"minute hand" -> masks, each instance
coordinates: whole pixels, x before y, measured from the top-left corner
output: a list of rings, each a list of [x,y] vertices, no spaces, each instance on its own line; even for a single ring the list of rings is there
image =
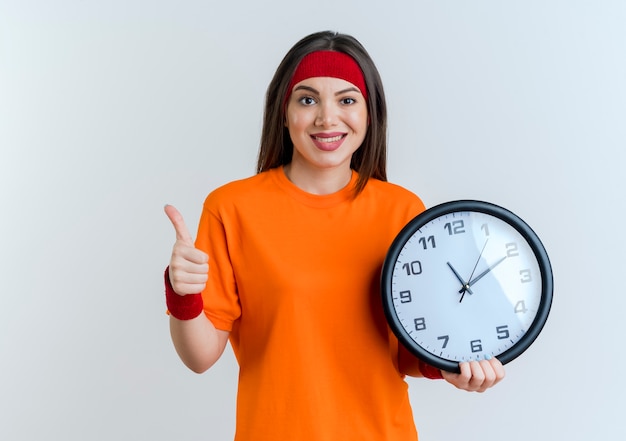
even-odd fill
[[[505,260],[507,256],[504,256],[497,261],[484,271],[471,280],[466,284],[469,286],[471,286],[487,274],[503,261]]]

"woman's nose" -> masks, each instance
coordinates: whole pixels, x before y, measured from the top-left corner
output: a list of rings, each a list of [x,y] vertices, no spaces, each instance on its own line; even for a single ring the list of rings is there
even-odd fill
[[[329,126],[336,124],[337,118],[337,110],[332,103],[326,103],[319,106],[319,110],[316,119],[315,124],[322,127]]]

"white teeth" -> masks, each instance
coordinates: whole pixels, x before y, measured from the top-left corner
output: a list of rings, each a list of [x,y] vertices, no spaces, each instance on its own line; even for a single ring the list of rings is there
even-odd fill
[[[320,142],[330,143],[332,142],[336,142],[342,139],[342,135],[338,135],[340,136],[330,137],[331,138],[323,137],[325,138],[319,137],[315,137],[316,140]]]

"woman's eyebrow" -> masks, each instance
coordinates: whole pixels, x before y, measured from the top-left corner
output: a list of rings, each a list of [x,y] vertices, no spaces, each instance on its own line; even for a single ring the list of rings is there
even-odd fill
[[[319,91],[312,87],[304,85],[298,85],[294,90],[294,92],[298,90],[306,90],[315,94],[319,95]]]
[[[312,93],[319,95],[319,91],[312,87],[304,85],[298,85],[294,90],[294,91],[301,90],[306,90]],[[361,92],[358,88],[354,87],[348,87],[350,88],[343,89],[334,93],[336,96],[344,94],[350,92],[354,92],[361,93]]]
[[[354,92],[361,93],[361,92],[358,88],[354,87],[350,87],[345,89],[344,89],[335,93],[336,96],[339,95],[350,92]]]

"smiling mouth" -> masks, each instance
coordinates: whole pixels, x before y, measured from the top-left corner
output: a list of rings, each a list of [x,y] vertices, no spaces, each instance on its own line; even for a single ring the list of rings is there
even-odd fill
[[[319,142],[326,143],[330,143],[339,141],[346,135],[339,135],[331,137],[326,137],[312,136],[313,139]]]

